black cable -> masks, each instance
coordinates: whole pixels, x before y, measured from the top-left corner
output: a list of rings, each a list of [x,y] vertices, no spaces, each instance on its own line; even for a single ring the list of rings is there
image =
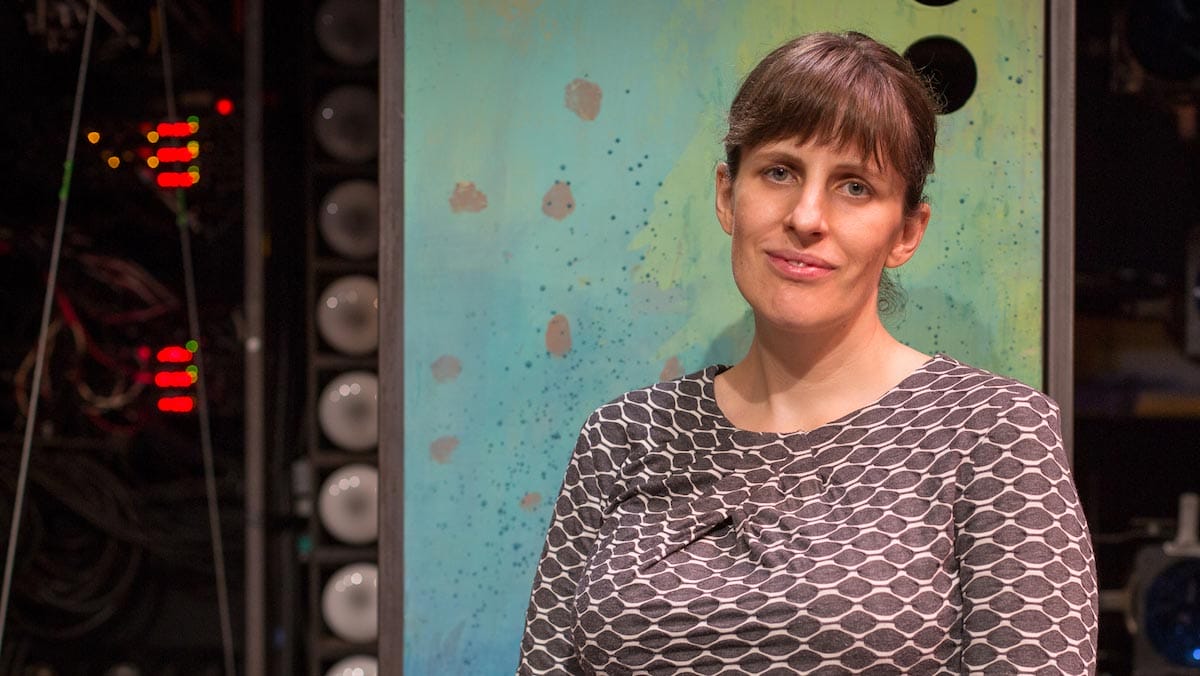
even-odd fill
[[[206,379],[204,361],[205,348],[201,344],[193,355],[198,370],[196,384],[197,404],[212,542],[214,569],[226,676],[236,676],[231,618],[228,595],[213,454],[209,405],[205,385]],[[176,189],[176,222],[180,237],[190,335],[199,342],[201,335],[189,228],[183,189]],[[165,7],[165,0],[158,0],[158,16],[160,24],[167,109],[169,122],[176,122],[177,118]]]
[[[76,144],[79,133],[80,117],[94,30],[97,0],[91,0],[85,29],[80,68],[78,76],[63,177],[59,195],[59,201],[47,288],[44,304],[31,390],[30,410],[27,420],[14,500],[14,506],[3,579],[0,585],[0,655],[3,651],[3,640],[6,627],[22,510],[32,449],[32,440],[40,397],[40,384],[46,348],[46,338],[50,322],[61,252]]]

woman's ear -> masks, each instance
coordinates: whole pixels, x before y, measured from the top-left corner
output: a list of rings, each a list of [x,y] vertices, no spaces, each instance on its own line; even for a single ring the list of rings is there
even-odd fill
[[[724,231],[728,234],[732,234],[733,228],[733,178],[727,163],[722,162],[717,165],[715,178],[716,198],[716,214]]]
[[[921,203],[916,209],[905,216],[900,233],[884,265],[891,268],[899,267],[908,261],[915,253],[925,233],[931,214],[931,206],[927,203]]]

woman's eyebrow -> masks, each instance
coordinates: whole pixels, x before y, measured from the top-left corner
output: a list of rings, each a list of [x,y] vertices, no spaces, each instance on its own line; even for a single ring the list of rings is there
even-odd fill
[[[846,173],[852,173],[861,175],[866,178],[873,180],[882,180],[885,176],[883,172],[873,167],[873,163],[863,162],[841,162],[834,166],[836,171]]]
[[[783,148],[777,148],[775,149],[765,150],[761,152],[761,161],[766,162],[780,162],[800,165],[804,164],[803,160],[800,155]]]

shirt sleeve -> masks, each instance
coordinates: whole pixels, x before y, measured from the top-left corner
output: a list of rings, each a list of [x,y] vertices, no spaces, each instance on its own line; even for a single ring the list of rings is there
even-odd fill
[[[581,665],[573,637],[576,614],[573,604],[577,587],[591,553],[603,519],[600,483],[597,473],[598,466],[608,466],[608,457],[600,446],[598,414],[594,414],[582,430],[569,463],[559,496],[556,501],[545,543],[534,578],[517,671],[518,676],[540,674],[586,674]]]
[[[1056,404],[1036,391],[1017,400],[987,425],[966,424],[967,429],[986,429],[962,466],[960,501],[955,510],[960,581],[963,600],[963,645],[961,673],[1074,675],[1095,673],[1098,600],[1093,550],[1062,442]],[[975,416],[996,415],[980,411]]]

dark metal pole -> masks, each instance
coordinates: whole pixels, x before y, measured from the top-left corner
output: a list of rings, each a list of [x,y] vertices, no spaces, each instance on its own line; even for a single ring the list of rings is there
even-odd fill
[[[1076,12],[1073,0],[1048,0],[1046,44],[1047,66],[1046,137],[1045,300],[1045,390],[1059,403],[1061,428],[1068,457],[1072,457],[1073,445],[1074,340],[1075,148],[1075,100]]]
[[[403,597],[404,581],[403,558],[403,467],[404,397],[403,320],[403,208],[404,0],[382,0],[380,7],[380,109],[381,130],[379,164],[380,208],[380,249],[379,272],[380,291],[379,402],[379,465],[380,489],[378,554],[380,575],[379,626],[379,674],[401,674],[403,667]]]
[[[245,0],[244,65],[244,289],[244,306],[247,331],[244,353],[245,382],[244,421],[245,517],[244,662],[243,673],[247,676],[266,676],[266,627],[265,614],[268,603],[266,588],[265,508],[266,504],[264,434],[265,422],[263,336],[265,327],[264,314],[264,171],[262,142],[263,116],[263,0]]]

